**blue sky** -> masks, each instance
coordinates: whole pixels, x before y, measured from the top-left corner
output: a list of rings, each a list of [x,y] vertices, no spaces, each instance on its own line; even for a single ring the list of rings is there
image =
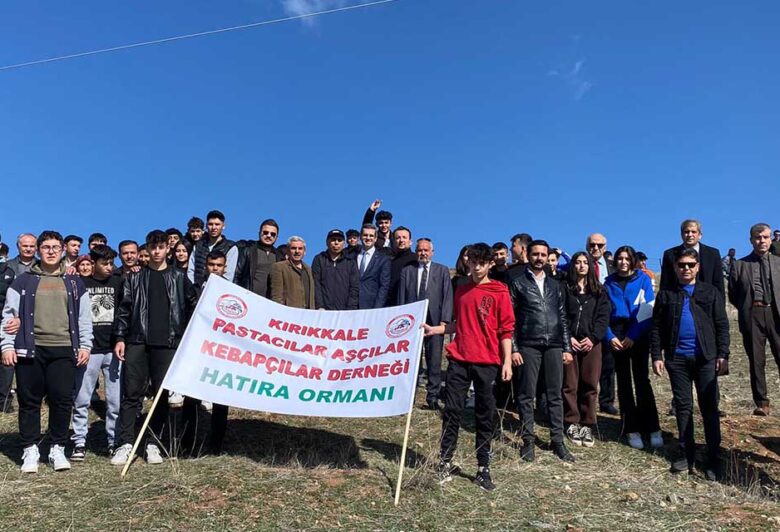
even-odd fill
[[[18,232],[54,228],[66,233],[105,232],[113,244],[124,238],[142,238],[150,228],[184,227],[187,219],[216,207],[226,212],[230,238],[255,238],[259,220],[276,217],[283,237],[298,233],[309,241],[309,259],[323,248],[327,229],[357,227],[369,202],[380,197],[399,223],[411,227],[414,235],[434,238],[437,260],[452,265],[461,244],[505,240],[522,230],[571,251],[581,248],[587,232],[605,232],[611,248],[630,243],[654,257],[679,241],[678,224],[686,216],[703,220],[705,243],[748,252],[747,228],[757,220],[780,226],[778,207],[780,47],[780,6],[775,2],[536,2],[513,0],[398,0],[376,7],[179,42],[0,72],[2,119],[0,170],[5,186],[0,232],[10,245]],[[282,17],[291,13],[361,3],[341,0],[223,0],[38,2],[7,0],[0,9],[0,65]]]

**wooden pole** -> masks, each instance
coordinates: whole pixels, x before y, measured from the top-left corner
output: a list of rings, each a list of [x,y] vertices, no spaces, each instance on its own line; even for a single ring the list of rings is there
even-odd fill
[[[124,478],[127,473],[134,458],[138,447],[146,431],[152,415],[162,394],[165,390],[162,384],[159,388],[148,413],[145,419],[142,427],[137,437],[123,469],[121,473],[121,478]]]
[[[395,492],[394,505],[398,506],[400,499],[401,488],[407,450],[412,416],[416,394],[416,389],[421,357],[424,343],[424,331],[421,325],[420,330],[420,345],[416,362],[414,374],[414,378],[412,382],[412,390],[408,414],[407,415],[402,451],[400,459],[398,479]],[[422,315],[424,321],[427,317],[428,301],[426,298],[425,303],[424,311]]]

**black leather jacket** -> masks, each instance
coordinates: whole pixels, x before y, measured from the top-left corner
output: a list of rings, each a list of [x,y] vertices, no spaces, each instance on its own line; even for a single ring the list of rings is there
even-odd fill
[[[122,341],[134,344],[146,344],[148,329],[148,298],[149,268],[142,268],[139,272],[129,274],[123,282],[122,295],[114,326],[114,331],[117,341]],[[177,346],[183,334],[196,303],[198,295],[194,286],[187,277],[185,272],[173,267],[168,267],[163,272],[163,276],[167,289],[170,306],[168,347],[172,348]]]
[[[690,303],[690,307],[699,344],[704,358],[709,361],[715,358],[728,358],[730,345],[729,322],[722,293],[719,289],[705,282],[696,281]],[[662,360],[662,355],[669,359],[673,358],[679,341],[679,333],[683,304],[687,295],[680,286],[670,289],[662,289],[654,300],[653,325],[650,336],[650,351],[653,361]]]
[[[522,352],[521,346],[529,346],[560,347],[565,352],[571,352],[570,332],[566,312],[564,289],[560,282],[547,275],[544,281],[544,294],[540,293],[530,268],[509,278],[509,291],[516,319],[515,333],[513,337],[513,352]]]

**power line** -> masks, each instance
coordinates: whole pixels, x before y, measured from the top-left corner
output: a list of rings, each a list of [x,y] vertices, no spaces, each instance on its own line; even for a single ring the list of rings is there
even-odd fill
[[[233,31],[249,29],[278,23],[309,18],[317,16],[370,7],[393,2],[398,0],[378,0],[372,2],[291,16],[230,27],[217,29],[141,42],[122,45],[101,49],[65,55],[8,65],[0,66],[0,71],[15,69],[59,61],[106,53],[160,44]]]

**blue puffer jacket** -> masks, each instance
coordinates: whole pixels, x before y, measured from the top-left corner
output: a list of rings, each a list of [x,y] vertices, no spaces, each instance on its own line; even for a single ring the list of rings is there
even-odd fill
[[[610,325],[607,329],[605,340],[608,342],[615,338],[611,325],[620,320],[629,320],[626,336],[635,342],[650,331],[652,324],[653,307],[655,299],[652,282],[649,276],[640,270],[636,270],[630,277],[624,289],[618,281],[619,277],[617,273],[613,273],[606,278],[604,286],[609,296],[612,306],[610,317]]]

